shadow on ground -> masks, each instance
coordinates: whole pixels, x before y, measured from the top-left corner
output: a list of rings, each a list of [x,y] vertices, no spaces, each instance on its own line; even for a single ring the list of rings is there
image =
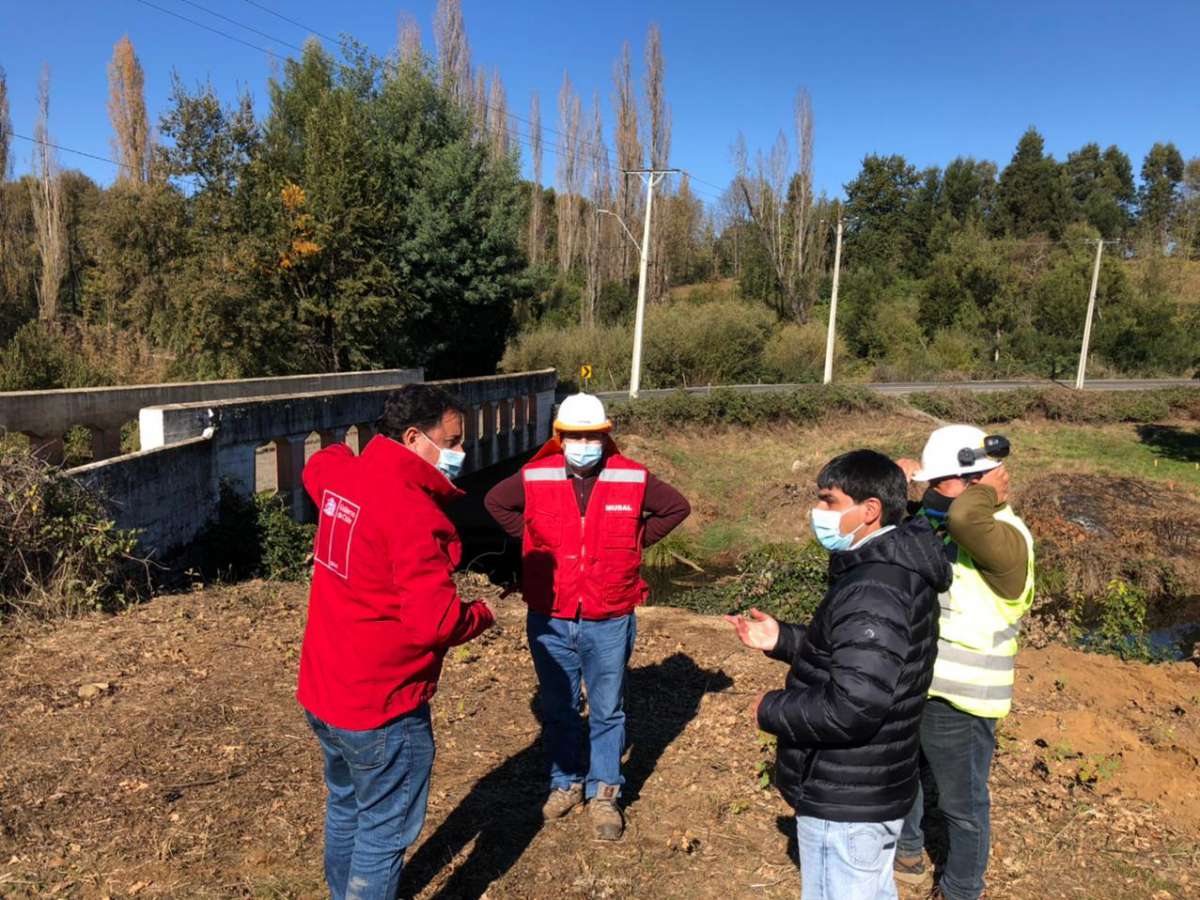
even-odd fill
[[[1162,455],[1175,460],[1195,463],[1200,462],[1200,431],[1189,430],[1176,426],[1146,424],[1138,427],[1139,438],[1142,442],[1154,448]]]
[[[402,896],[413,897],[429,886],[473,840],[469,855],[439,888],[435,897],[451,900],[481,897],[491,883],[505,874],[522,856],[542,827],[540,808],[547,795],[547,766],[538,740],[511,756],[477,782],[469,794],[420,847],[405,870]],[[627,683],[627,698],[629,757],[623,769],[626,780],[622,803],[627,807],[636,801],[663,752],[679,736],[698,711],[702,697],[709,692],[722,691],[733,685],[731,679],[721,671],[703,669],[685,653],[675,653],[661,663],[631,669]]]

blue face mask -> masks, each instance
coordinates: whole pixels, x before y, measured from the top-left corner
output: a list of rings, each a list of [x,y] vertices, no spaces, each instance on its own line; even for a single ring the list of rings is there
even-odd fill
[[[466,458],[466,452],[456,451],[440,447],[422,432],[423,437],[438,450],[439,458],[435,466],[447,479],[453,481],[461,474]]]
[[[843,511],[825,510],[814,507],[811,511],[812,529],[815,537],[824,548],[831,552],[835,552],[847,550],[853,546],[855,535],[863,527],[862,523],[850,533],[844,534],[840,531],[841,520],[847,510]]]
[[[567,461],[571,467],[580,470],[585,470],[594,466],[602,459],[604,450],[603,444],[599,442],[573,442],[564,442],[564,453]]]

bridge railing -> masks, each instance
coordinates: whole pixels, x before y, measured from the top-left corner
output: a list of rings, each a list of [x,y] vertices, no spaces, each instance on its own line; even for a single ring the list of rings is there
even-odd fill
[[[369,440],[390,388],[330,391],[161,405],[139,411],[141,451],[72,469],[69,473],[106,496],[118,526],[141,530],[143,550],[161,558],[188,544],[216,514],[222,482],[246,496],[272,486],[282,496],[296,519],[306,520],[315,512],[302,487],[301,473],[307,457],[319,447],[346,440],[349,429],[355,429],[360,450]],[[436,382],[461,397],[468,408],[466,423],[467,471],[483,468],[529,451],[549,437],[557,376],[553,369],[540,372]],[[273,452],[273,471],[263,471]]]
[[[423,380],[423,369],[414,368],[327,374],[316,374],[252,379],[36,391],[0,392],[0,432],[19,433],[29,438],[32,452],[58,465],[63,461],[64,437],[70,429],[81,426],[91,431],[93,460],[104,460],[121,454],[121,432],[124,425],[139,418],[139,410],[151,406],[344,390],[392,387]]]

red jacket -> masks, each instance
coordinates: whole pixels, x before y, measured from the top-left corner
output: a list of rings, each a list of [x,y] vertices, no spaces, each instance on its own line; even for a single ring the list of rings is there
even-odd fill
[[[561,452],[537,457],[522,470],[525,493],[523,556],[523,595],[531,610],[558,618],[608,619],[630,613],[645,600],[647,588],[640,576],[644,530],[643,512],[648,474],[646,468],[618,454],[609,455],[592,491],[585,515],[581,517]]]
[[[435,692],[445,650],[473,638],[492,624],[493,617],[485,603],[463,603],[450,576],[461,559],[461,542],[443,507],[463,495],[438,470],[396,442],[377,435],[357,458],[344,443],[317,452],[303,470],[304,485],[318,508],[318,528],[314,549],[315,561],[306,628],[302,647],[297,698],[307,711],[332,726],[353,730],[374,729],[428,701]]]

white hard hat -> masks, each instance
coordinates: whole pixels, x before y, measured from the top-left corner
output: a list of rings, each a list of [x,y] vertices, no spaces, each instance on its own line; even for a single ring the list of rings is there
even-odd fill
[[[935,430],[930,436],[922,452],[921,469],[912,476],[914,481],[927,482],[947,477],[954,477],[987,472],[1001,465],[999,461],[986,457],[977,458],[972,464],[964,466],[958,459],[962,449],[981,450],[984,446],[986,435],[983,430],[969,425],[950,425]]]
[[[612,424],[607,417],[602,401],[593,395],[581,393],[567,397],[560,406],[554,425],[555,432],[611,432]]]

